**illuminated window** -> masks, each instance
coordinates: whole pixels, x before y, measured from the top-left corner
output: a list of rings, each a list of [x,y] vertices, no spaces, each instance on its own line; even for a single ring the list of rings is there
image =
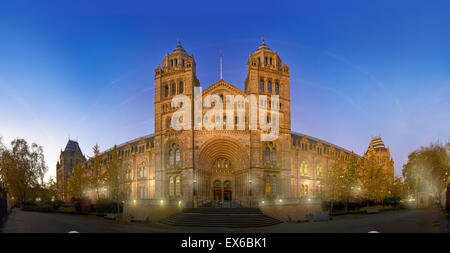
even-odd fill
[[[271,188],[272,192],[271,190],[272,195],[276,195],[277,191],[277,178],[276,176],[272,176],[272,190]]]
[[[175,154],[175,160],[176,164],[179,164],[180,162],[180,150],[178,149],[176,149]]]
[[[172,165],[174,164],[174,154],[172,153],[174,153],[172,149],[170,149],[169,152],[169,164]]]
[[[318,177],[322,177],[322,174],[323,170],[321,165],[318,165],[316,172],[316,176]]]
[[[171,175],[169,178],[169,196],[172,197],[174,196],[174,179]]]
[[[175,183],[175,196],[177,196],[177,197],[181,196],[181,185],[180,176],[176,176]]]
[[[270,149],[268,148],[266,148],[265,153],[265,161],[266,163],[270,163]]]
[[[300,166],[300,175],[303,176],[307,176],[308,174],[308,166],[306,162],[307,161],[303,161]]]
[[[272,151],[272,163],[275,164],[276,164],[276,151],[274,148]]]
[[[271,191],[271,186],[270,182],[271,184],[270,176],[268,175],[266,176],[265,185],[265,191],[266,195],[270,195]]]

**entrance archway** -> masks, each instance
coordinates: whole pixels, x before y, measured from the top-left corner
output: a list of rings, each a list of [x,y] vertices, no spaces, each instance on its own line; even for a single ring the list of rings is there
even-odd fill
[[[213,192],[214,200],[217,201],[221,201],[222,199],[222,184],[220,180],[215,180],[213,188],[214,186]]]
[[[199,148],[199,156],[194,159],[196,159],[198,176],[197,183],[198,195],[207,201],[226,201],[237,200],[243,196],[243,189],[245,186],[242,179],[236,176],[245,174],[248,167],[248,154],[239,141],[232,138],[215,137],[208,140]],[[241,191],[241,195],[235,195],[239,193]],[[225,184],[225,181],[230,181]],[[220,188],[218,181],[220,182]]]

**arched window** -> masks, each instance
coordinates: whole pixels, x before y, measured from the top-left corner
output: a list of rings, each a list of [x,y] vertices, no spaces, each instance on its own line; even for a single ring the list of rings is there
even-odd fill
[[[164,96],[167,97],[168,97],[169,93],[169,88],[166,84],[164,87]]]
[[[268,93],[272,93],[272,84],[270,80],[268,83]]]
[[[272,195],[276,195],[277,191],[277,178],[276,176],[272,176]]]
[[[170,197],[174,196],[174,179],[171,175],[169,178],[169,195]]]
[[[178,94],[180,94],[184,92],[184,86],[183,82],[180,82],[179,85],[178,90]]]
[[[318,178],[322,177],[322,172],[323,170],[321,165],[318,165],[317,168],[316,173],[316,177],[320,177]]]
[[[304,194],[307,198],[309,195],[309,191],[308,186],[309,185],[305,184],[305,190]]]
[[[175,163],[178,164],[180,163],[180,150],[178,149],[176,149],[175,154]]]
[[[272,163],[275,164],[276,164],[276,151],[274,148],[272,151]]]
[[[174,95],[176,94],[176,84],[174,83],[172,83],[171,90],[171,94]]]
[[[266,176],[265,185],[265,189],[266,195],[270,195],[271,191],[271,183],[270,176],[268,175]]]
[[[170,149],[169,152],[169,164],[172,165],[174,164],[174,153],[172,149]]]
[[[180,195],[181,197],[181,183],[180,176],[176,176],[175,181],[175,196],[179,197]]]
[[[265,161],[266,163],[270,163],[270,149],[268,148],[266,148],[265,153]]]
[[[303,161],[300,166],[300,175],[303,176],[307,176],[308,174],[308,163],[307,165],[306,161]]]
[[[279,95],[279,85],[277,81],[275,84],[275,91],[276,95]]]
[[[264,92],[264,82],[262,79],[260,82],[260,92]]]

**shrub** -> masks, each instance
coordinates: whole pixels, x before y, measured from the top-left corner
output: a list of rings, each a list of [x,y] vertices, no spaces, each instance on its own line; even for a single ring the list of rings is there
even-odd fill
[[[37,206],[36,202],[33,200],[26,200],[22,202],[22,206],[24,207]]]
[[[113,213],[117,212],[119,206],[119,212],[123,212],[122,211],[123,206],[113,202],[110,200],[101,199],[96,202],[96,203],[92,205],[93,209],[94,212],[103,213]]]
[[[62,206],[64,205],[64,202],[60,200],[56,200],[52,202],[52,205],[55,210],[57,210]]]

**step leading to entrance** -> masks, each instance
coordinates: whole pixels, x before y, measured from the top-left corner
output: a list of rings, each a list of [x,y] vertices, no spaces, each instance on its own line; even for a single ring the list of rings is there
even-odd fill
[[[258,227],[275,225],[281,223],[281,221],[263,214],[258,208],[213,208],[205,207],[203,208],[196,208],[186,209],[180,213],[161,221],[161,223],[172,226],[195,227],[215,227],[238,228]]]

